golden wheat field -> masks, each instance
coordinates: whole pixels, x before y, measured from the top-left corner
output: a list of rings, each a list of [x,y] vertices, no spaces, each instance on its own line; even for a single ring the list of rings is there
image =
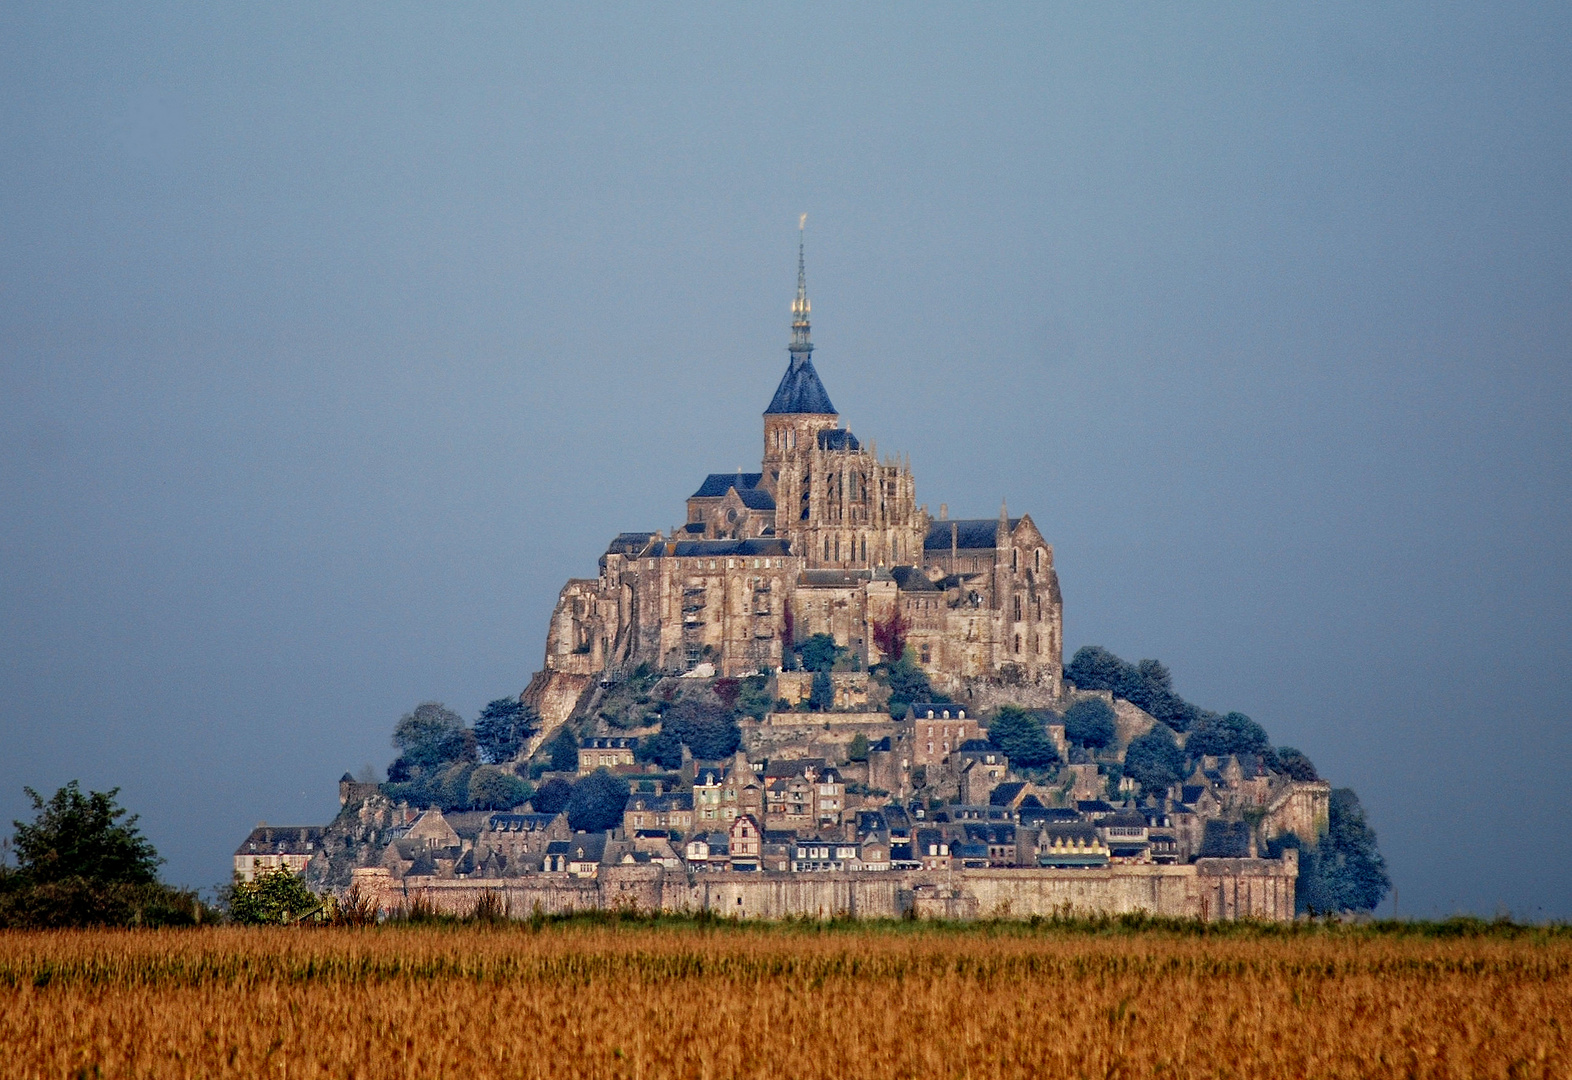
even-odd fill
[[[0,1074],[9,1077],[579,1077],[682,1078],[1121,1077],[1566,1077],[1572,1074],[1572,939],[1552,933],[1445,938],[1352,932],[1103,933],[1023,927],[634,925],[567,923],[540,926],[0,933]]]

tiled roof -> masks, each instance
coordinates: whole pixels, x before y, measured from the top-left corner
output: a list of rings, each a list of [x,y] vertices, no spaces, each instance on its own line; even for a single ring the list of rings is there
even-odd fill
[[[761,538],[744,540],[713,540],[677,541],[668,552],[675,557],[764,556],[784,556],[789,554],[789,544],[786,540]],[[661,555],[659,548],[651,551],[651,555]]]
[[[821,450],[850,451],[860,450],[860,444],[856,437],[848,430],[842,429],[826,429],[818,432],[817,437],[818,445]]]
[[[258,826],[236,851],[236,855],[255,854],[313,854],[320,849],[324,829],[317,826]]]
[[[708,475],[699,488],[690,498],[716,498],[723,497],[731,487],[736,487],[740,493],[758,487],[762,479],[762,473],[732,472],[734,473],[713,473]]]
[[[654,532],[624,532],[618,534],[608,546],[606,554],[621,554],[627,556],[638,555],[650,542],[654,537]]]
[[[746,507],[752,510],[773,511],[776,507],[775,501],[768,491],[762,488],[750,488],[745,490],[739,490],[738,494],[740,499]]]
[[[939,589],[920,568],[907,566],[892,567],[889,574],[896,582],[899,589],[905,592],[935,592]]]
[[[795,354],[764,414],[837,414],[810,359],[804,354]]]
[[[957,549],[996,549],[999,522],[998,518],[985,519],[959,519],[941,520],[932,522],[924,542],[925,551],[948,550],[952,542],[952,531]],[[1009,527],[1012,531],[1019,522],[1019,518],[1009,519]]]

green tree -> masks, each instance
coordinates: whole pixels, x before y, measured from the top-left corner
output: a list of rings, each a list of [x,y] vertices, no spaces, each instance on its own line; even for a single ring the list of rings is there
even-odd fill
[[[1133,740],[1127,749],[1124,765],[1124,772],[1139,783],[1144,794],[1161,795],[1173,784],[1182,779],[1185,756],[1177,744],[1172,732],[1166,725],[1156,724],[1149,731]]]
[[[988,739],[1005,753],[1013,767],[1024,769],[1041,769],[1058,761],[1057,750],[1047,736],[1043,720],[1037,715],[1017,706],[1007,705],[999,708],[989,723],[987,729]]]
[[[740,745],[742,731],[733,718],[732,712],[721,703],[698,696],[690,696],[675,702],[666,709],[662,719],[662,732],[669,732],[690,748],[694,756],[702,760],[718,760],[734,753]]]
[[[1076,701],[1064,714],[1065,734],[1070,741],[1091,750],[1105,747],[1113,743],[1116,735],[1116,715],[1111,707],[1101,698],[1089,698]]]
[[[803,668],[810,671],[830,672],[842,650],[837,645],[832,635],[820,633],[812,636],[803,643],[800,650]]]
[[[1231,712],[1223,716],[1204,714],[1193,729],[1185,747],[1189,755],[1223,756],[1233,754],[1264,754],[1270,750],[1269,738],[1263,728],[1243,713]]]
[[[912,702],[949,702],[949,698],[934,691],[924,671],[908,649],[897,662],[888,666],[884,671],[884,678],[890,689],[889,710],[892,716],[903,717]]]
[[[400,759],[409,766],[428,769],[458,760],[476,760],[477,756],[473,732],[465,727],[459,715],[438,702],[424,702],[400,719],[393,734],[393,743],[400,752]]]
[[[21,874],[32,884],[44,884],[78,878],[97,883],[152,884],[157,880],[157,866],[162,862],[153,845],[136,828],[137,816],[131,815],[115,801],[120,789],[82,794],[77,780],[72,780],[46,801],[33,788],[24,788],[37,815],[31,825],[16,820],[13,844]]]
[[[252,882],[235,881],[228,892],[227,903],[230,919],[244,925],[281,925],[296,921],[322,909],[323,899],[309,889],[301,878],[286,868],[281,867],[258,875]]]
[[[545,749],[552,770],[559,772],[576,772],[578,767],[578,741],[565,723],[558,730],[556,735],[546,744]]]
[[[554,777],[540,786],[530,801],[534,811],[538,813],[555,815],[565,810],[571,797],[574,785],[559,777]]]
[[[1276,753],[1282,771],[1296,781],[1315,781],[1320,779],[1317,771],[1311,759],[1301,751],[1291,747],[1281,747]]]
[[[870,742],[864,733],[858,731],[850,742],[847,752],[848,762],[865,762],[869,759],[870,747]]]
[[[508,810],[529,800],[533,794],[533,786],[510,771],[494,765],[479,765],[468,779],[467,801],[470,807],[477,810]]]
[[[604,831],[620,826],[629,794],[628,783],[603,767],[579,780],[574,786],[566,808],[569,823],[575,830],[590,832]]]
[[[833,708],[834,700],[833,683],[829,670],[815,670],[810,683],[809,707],[815,711],[827,711]]]
[[[474,727],[475,738],[481,759],[488,763],[497,764],[512,760],[517,755],[527,739],[538,729],[539,719],[534,710],[518,698],[502,698],[488,703],[482,711]]]
[[[678,769],[682,762],[682,743],[679,737],[663,725],[662,729],[654,735],[641,739],[635,750],[635,757],[637,761],[657,764],[664,769]]]

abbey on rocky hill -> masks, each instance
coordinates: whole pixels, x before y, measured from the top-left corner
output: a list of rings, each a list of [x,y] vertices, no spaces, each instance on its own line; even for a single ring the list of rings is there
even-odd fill
[[[598,578],[570,580],[560,595],[549,629],[544,667],[525,695],[540,710],[547,729],[564,719],[594,682],[644,663],[663,670],[737,676],[780,668],[792,645],[828,633],[865,667],[885,660],[874,629],[894,625],[935,688],[954,693],[970,680],[999,679],[1058,698],[1062,685],[1062,602],[1050,546],[1029,516],[953,520],[919,505],[909,463],[880,455],[844,428],[815,367],[801,246],[787,367],[764,415],[761,471],[709,474],[687,501],[686,523],[668,536],[659,531],[620,533],[600,558]]]

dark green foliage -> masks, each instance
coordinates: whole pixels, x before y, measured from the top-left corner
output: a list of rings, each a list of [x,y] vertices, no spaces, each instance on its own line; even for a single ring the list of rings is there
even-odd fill
[[[1116,735],[1116,716],[1111,706],[1098,697],[1076,701],[1065,713],[1063,718],[1066,738],[1073,743],[1091,750],[1102,748],[1112,744]]]
[[[1278,748],[1276,754],[1281,770],[1293,779],[1300,781],[1315,781],[1320,779],[1313,763],[1309,757],[1299,750],[1289,747]]]
[[[833,684],[830,674],[827,670],[815,670],[811,682],[810,693],[808,701],[809,707],[815,711],[826,711],[832,708],[834,703]]]
[[[1199,858],[1245,858],[1249,856],[1251,828],[1245,821],[1227,821],[1214,819],[1206,821]]]
[[[479,765],[468,779],[468,805],[471,810],[507,810],[527,802],[533,794],[534,787],[511,771],[494,765]]]
[[[1291,833],[1270,842],[1266,854],[1275,858],[1286,848],[1299,849],[1299,875],[1296,891],[1296,906],[1299,914],[1374,910],[1391,887],[1384,860],[1379,852],[1375,833],[1369,826],[1356,794],[1347,788],[1332,790],[1329,811],[1328,833],[1313,848]]]
[[[538,729],[539,719],[534,710],[517,698],[496,699],[487,704],[476,721],[474,731],[479,755],[484,762],[496,764],[508,761],[516,757],[526,740]]]
[[[847,752],[848,762],[866,762],[869,756],[870,744],[866,735],[859,731],[850,742]]]
[[[574,785],[559,777],[554,777],[543,784],[537,789],[530,801],[534,812],[554,815],[563,811],[567,806],[572,794]]]
[[[890,688],[889,710],[892,716],[903,718],[911,702],[949,702],[949,698],[934,691],[923,669],[917,664],[908,650],[898,661],[881,669],[880,675]]]
[[[1375,831],[1370,827],[1358,798],[1353,789],[1341,788],[1331,791],[1328,833],[1323,843],[1324,853],[1321,857],[1323,880],[1330,883],[1334,909],[1339,910],[1374,910],[1391,886],[1384,859],[1379,853]]]
[[[1224,716],[1209,713],[1200,719],[1186,743],[1186,751],[1191,756],[1210,755],[1217,756],[1252,753],[1263,754],[1270,750],[1267,734],[1261,726],[1242,713],[1232,711]]]
[[[741,680],[741,691],[732,711],[736,717],[749,716],[762,720],[775,706],[775,700],[769,695],[769,679],[764,676],[752,676]]]
[[[221,915],[205,906],[194,891],[180,889],[158,882],[145,884],[105,883],[78,877],[42,884],[33,884],[17,871],[0,867],[0,929],[57,929],[100,926],[157,928],[188,926],[220,920]]]
[[[1133,703],[1177,731],[1188,731],[1201,714],[1200,710],[1186,702],[1173,691],[1169,670],[1157,660],[1143,660],[1133,666],[1100,646],[1087,646],[1078,650],[1065,670],[1065,677],[1079,688],[1086,690],[1106,690]]]
[[[666,769],[675,769],[680,767],[682,762],[682,742],[674,733],[663,726],[662,730],[655,735],[642,738],[635,750],[635,757],[637,761],[657,764]]]
[[[13,844],[20,874],[31,884],[39,885],[79,878],[93,882],[144,885],[157,882],[157,867],[162,861],[151,843],[136,828],[136,815],[122,820],[128,812],[115,801],[120,789],[83,794],[75,779],[58,790],[47,802],[32,788],[24,788],[37,814],[32,825],[14,820],[15,834]]]
[[[576,772],[578,767],[578,741],[565,723],[558,730],[556,735],[546,743],[545,749],[552,771],[565,772]]]
[[[590,832],[606,831],[620,826],[629,794],[629,784],[602,767],[579,780],[574,786],[566,807],[569,823],[575,830]]]
[[[1125,773],[1139,783],[1144,794],[1161,795],[1173,784],[1182,779],[1185,760],[1185,754],[1178,746],[1170,729],[1162,724],[1155,724],[1151,730],[1132,741],[1127,750],[1124,765]]]
[[[662,722],[662,733],[668,732],[690,748],[694,757],[704,760],[717,760],[732,755],[740,745],[741,732],[730,711],[722,703],[696,696],[680,699],[665,710]]]
[[[462,760],[474,761],[477,757],[474,733],[465,727],[459,715],[438,702],[425,702],[399,720],[395,728],[393,743],[400,751],[400,758],[411,767],[429,769],[446,763]]]
[[[1012,767],[1020,769],[1042,769],[1058,761],[1057,751],[1047,736],[1043,719],[1037,714],[1015,706],[1001,706],[988,724],[987,731],[989,740],[1000,748],[1008,758]]]
[[[24,788],[37,814],[31,825],[16,821],[13,845],[19,864],[15,869],[0,864],[0,929],[45,929],[90,926],[183,926],[217,918],[202,905],[195,893],[158,883],[155,870],[162,860],[136,827],[137,818],[116,803],[119,788],[83,794],[77,781],[71,781],[46,801],[31,788]]]
[[[814,634],[799,648],[803,670],[827,672],[831,670],[841,651],[830,634]]]
[[[258,875],[252,882],[235,882],[227,892],[227,906],[230,919],[243,925],[282,925],[294,922],[320,911],[323,905],[322,898],[310,890],[302,879],[284,867]]]

